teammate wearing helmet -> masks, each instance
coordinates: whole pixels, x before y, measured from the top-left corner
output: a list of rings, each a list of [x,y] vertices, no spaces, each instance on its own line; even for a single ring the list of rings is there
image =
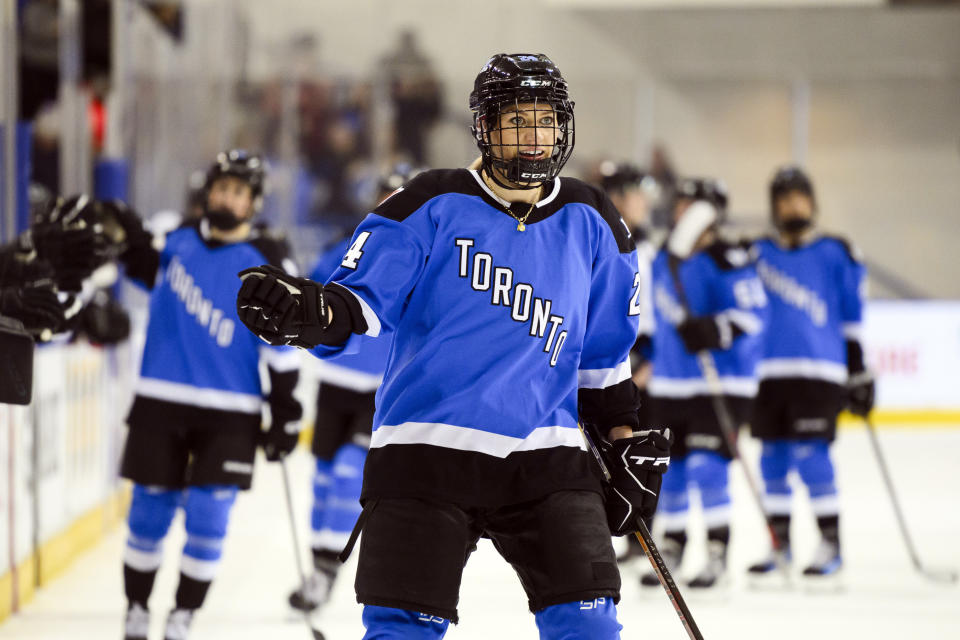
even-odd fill
[[[237,303],[241,320],[264,340],[307,348],[323,359],[352,349],[359,337],[391,332],[393,343],[377,402],[370,448],[364,471],[356,591],[368,637],[441,638],[456,615],[463,566],[483,535],[517,571],[542,638],[580,637],[610,639],[620,637],[615,608],[620,586],[607,518],[620,534],[632,529],[632,515],[652,510],[669,440],[657,432],[637,435],[636,399],[627,356],[637,334],[637,253],[617,212],[599,189],[559,175],[574,147],[573,103],[559,69],[543,54],[497,54],[478,74],[469,103],[474,114],[473,134],[481,153],[480,169],[433,170],[422,173],[376,208],[359,226],[337,270],[326,284],[288,277],[267,266],[246,271]],[[613,471],[620,494],[605,494],[577,422],[592,423],[625,462]]]
[[[664,476],[658,518],[664,526],[663,557],[669,568],[679,568],[686,548],[691,487],[696,487],[701,501],[707,541],[707,561],[688,584],[693,589],[708,589],[726,583],[730,525],[729,464],[733,455],[714,406],[714,393],[718,391],[737,425],[747,420],[757,387],[756,368],[761,351],[766,299],[748,248],[723,236],[720,227],[726,211],[728,195],[721,181],[709,179],[686,179],[679,182],[674,211],[674,223],[665,246],[658,253],[652,266],[655,327],[653,335],[653,373],[649,385],[651,423],[671,428],[677,436],[671,468]],[[712,387],[697,357],[706,350],[713,361],[719,378],[719,389]],[[652,572],[640,578],[644,586],[658,586],[657,577]]]
[[[787,478],[790,471],[795,469],[807,488],[822,540],[810,564],[803,571],[804,576],[819,581],[839,574],[842,567],[839,533],[839,500],[829,448],[836,435],[836,415],[847,405],[856,414],[867,415],[873,406],[874,382],[864,363],[860,332],[866,272],[858,253],[844,239],[819,233],[816,228],[817,209],[813,183],[799,167],[784,167],[776,173],[770,185],[770,204],[774,235],[758,240],[758,270],[771,302],[770,328],[759,370],[761,380],[752,423],[752,434],[763,441],[760,467],[765,486],[766,509],[783,547],[784,560],[790,562],[790,512],[791,488]],[[776,562],[772,554],[749,568],[753,578],[777,575]]]
[[[145,640],[149,625],[148,601],[162,557],[162,545],[177,509],[184,508],[186,536],[174,609],[167,618],[165,640],[185,640],[194,613],[200,608],[217,571],[231,509],[238,491],[250,488],[256,447],[262,443],[269,459],[276,460],[292,450],[297,440],[301,407],[292,394],[298,378],[298,353],[293,349],[269,346],[237,327],[235,272],[253,263],[290,265],[285,243],[252,225],[263,193],[265,174],[260,157],[236,150],[220,153],[207,173],[205,206],[202,219],[189,222],[168,234],[162,251],[155,250],[135,211],[116,204],[115,212],[128,240],[121,256],[127,275],[150,291],[150,315],[140,374],[128,419],[129,427],[120,473],[134,483],[124,564],[124,581],[128,607],[125,628],[125,640]],[[263,399],[258,367],[265,360],[270,378],[270,396]],[[273,420],[269,432],[261,432],[261,408],[268,402]]]
[[[293,608],[310,611],[326,604],[342,563],[338,559],[355,525],[360,512],[360,498],[363,467],[369,445],[375,406],[375,393],[382,380],[391,344],[388,338],[361,337],[362,346],[357,353],[345,354],[330,360],[315,360],[314,365],[319,383],[311,449],[316,459],[312,487],[314,499],[311,511],[311,547],[314,570],[303,585],[290,594],[288,601]],[[380,203],[422,171],[406,163],[399,163],[379,180],[374,204]],[[346,237],[325,252],[311,270],[310,278],[318,282],[326,282],[339,266],[350,246],[351,238]]]

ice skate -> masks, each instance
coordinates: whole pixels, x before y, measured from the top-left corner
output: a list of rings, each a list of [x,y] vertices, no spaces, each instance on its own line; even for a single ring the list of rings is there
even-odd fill
[[[312,612],[324,604],[329,600],[334,580],[334,576],[322,570],[317,570],[308,576],[306,582],[289,595],[288,602],[292,608],[302,611]]]
[[[710,541],[708,545],[708,558],[705,567],[687,584],[690,588],[698,591],[713,590],[715,591],[721,589],[729,584],[726,559],[727,551],[727,545],[718,541]]]
[[[125,623],[124,640],[147,640],[149,627],[149,611],[137,603],[132,603],[128,609],[126,614]]]
[[[815,551],[812,561],[803,571],[804,587],[812,591],[833,592],[843,589],[842,576],[842,559],[839,546],[836,542],[822,540]]]
[[[788,548],[784,551],[770,551],[766,557],[748,567],[747,572],[749,587],[759,589],[767,589],[788,588],[791,583],[789,575],[792,568],[792,555]],[[782,567],[787,568],[785,572]]]
[[[164,636],[164,640],[187,640],[190,626],[195,611],[187,609],[173,609],[168,616]]]

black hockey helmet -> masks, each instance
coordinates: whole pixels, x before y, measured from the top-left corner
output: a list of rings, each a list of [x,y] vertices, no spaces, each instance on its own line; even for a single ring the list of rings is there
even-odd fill
[[[723,180],[710,178],[684,178],[677,184],[676,199],[703,200],[713,205],[717,210],[721,217],[726,213],[729,199],[728,189]]]
[[[770,199],[771,215],[775,215],[774,203],[778,198],[793,191],[798,191],[808,196],[812,201],[814,210],[816,210],[816,199],[812,182],[807,174],[798,166],[790,165],[779,168],[771,179],[769,190]]]
[[[637,167],[629,163],[618,163],[611,160],[605,160],[599,164],[600,185],[606,193],[622,192],[632,188],[640,188],[648,176]]]
[[[555,64],[544,54],[501,54],[491,57],[477,75],[469,103],[474,115],[472,132],[480,150],[484,172],[502,187],[510,189],[522,188],[530,189],[556,177],[571,155],[574,147],[574,103],[569,99],[568,86]],[[555,113],[554,125],[556,136],[551,156],[543,159],[525,159],[518,153],[514,158],[505,160],[494,153],[491,134],[501,130],[499,115],[504,108],[510,106],[516,107],[522,103],[549,104]],[[511,184],[505,184],[500,179],[504,178]],[[539,126],[535,121],[532,128]]]
[[[231,176],[241,179],[250,186],[254,203],[254,210],[258,211],[262,203],[262,197],[265,189],[266,177],[265,163],[260,156],[241,149],[232,149],[218,153],[213,164],[208,169],[204,185],[204,193],[208,192],[213,183],[219,178],[225,176]]]

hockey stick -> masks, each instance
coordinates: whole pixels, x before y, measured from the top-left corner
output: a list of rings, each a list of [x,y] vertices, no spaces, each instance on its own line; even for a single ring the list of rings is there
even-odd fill
[[[305,590],[307,579],[304,569],[301,557],[291,490],[289,476],[285,457],[281,457],[279,461],[281,467],[287,507],[291,528],[295,558],[301,581],[301,588]],[[303,610],[304,619],[311,633],[314,640],[325,640],[325,636],[318,630],[312,624],[309,611]]]
[[[703,640],[703,637],[672,576],[663,559],[643,518],[638,515],[635,520],[637,528],[635,535],[647,556],[658,578],[691,640]],[[578,425],[585,441],[592,452],[606,480],[611,481],[611,475],[596,446],[582,425]]]
[[[779,570],[788,581],[790,577],[789,567],[782,553],[785,547],[776,532],[771,518],[764,507],[759,486],[741,453],[738,445],[737,428],[723,395],[723,390],[714,359],[708,350],[702,350],[696,354],[699,367],[707,383],[715,413],[722,433],[734,458],[739,462],[754,502],[764,519],[774,552],[773,556]],[[681,304],[687,316],[691,316],[689,304],[679,273],[680,259],[670,253],[668,257],[668,264],[672,279]]]
[[[957,582],[959,576],[955,570],[945,569],[934,569],[923,567],[906,525],[906,521],[903,514],[886,461],[879,442],[873,422],[866,416],[863,420],[868,432],[870,442],[887,489],[901,534],[915,569],[922,575],[932,581],[951,584]]]

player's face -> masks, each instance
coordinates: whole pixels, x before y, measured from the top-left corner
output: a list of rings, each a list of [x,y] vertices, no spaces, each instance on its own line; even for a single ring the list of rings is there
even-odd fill
[[[781,224],[791,219],[808,221],[812,220],[814,213],[813,203],[810,197],[803,192],[794,190],[786,193],[777,198],[774,203],[777,219]]]
[[[649,211],[649,207],[646,196],[640,188],[627,188],[623,192],[612,194],[611,199],[613,203],[627,224],[633,228],[644,226],[647,222]]]
[[[222,210],[229,211],[239,219],[248,218],[252,212],[253,204],[253,195],[250,185],[245,181],[239,178],[231,176],[224,176],[219,178],[210,186],[208,196],[207,205],[210,210]]]
[[[518,157],[533,161],[541,161],[551,158],[559,133],[555,111],[552,106],[546,103],[535,103],[531,102],[505,108],[499,115],[499,120],[491,131],[491,141],[493,145],[494,154],[503,160],[512,160]]]

